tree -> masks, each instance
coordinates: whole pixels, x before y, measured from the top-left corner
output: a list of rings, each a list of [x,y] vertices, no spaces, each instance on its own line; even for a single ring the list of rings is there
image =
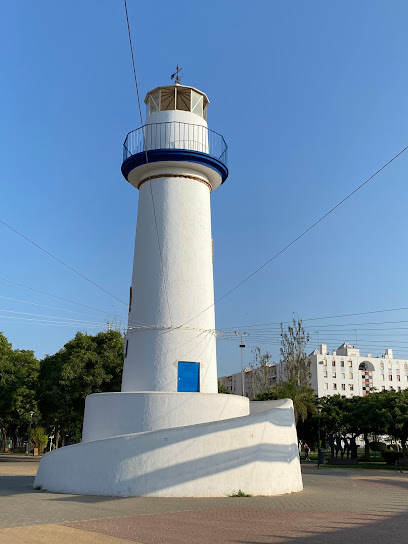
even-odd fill
[[[251,396],[253,397],[259,394],[271,392],[275,384],[276,373],[271,374],[271,368],[274,366],[270,363],[271,357],[268,351],[262,354],[260,348],[257,347],[252,350],[254,357],[254,362],[250,365],[251,369]]]
[[[369,435],[374,434],[378,435],[386,433],[388,417],[385,403],[388,392],[383,392],[377,393],[375,392],[362,397],[355,397],[346,399],[347,410],[344,417],[345,425],[346,429],[356,435],[363,434],[365,445],[365,460],[370,461],[370,446]]]
[[[403,459],[406,460],[407,456],[408,424],[408,390],[404,390],[397,392],[392,390],[390,391],[384,392],[383,398],[384,402],[384,409],[387,419],[386,428],[387,426],[387,433],[397,439],[400,440],[403,454]]]
[[[86,334],[79,333],[54,355],[45,357],[40,364],[38,400],[43,423],[49,429],[55,428],[56,444],[58,444],[60,433],[64,438],[67,433],[74,442],[80,439],[82,429],[83,415],[86,396],[92,393],[120,391],[123,366],[123,338],[120,332],[112,330],[107,332],[101,332],[94,336]]]
[[[7,442],[7,432],[11,417],[12,407],[12,399],[11,394],[13,387],[13,379],[11,359],[12,353],[12,347],[2,332],[0,334],[0,421],[3,446],[3,451],[8,451]]]
[[[307,417],[308,413],[315,413],[315,407],[317,403],[317,398],[312,388],[308,385],[299,385],[295,377],[294,377],[289,380],[280,382],[276,385],[271,392],[266,392],[259,394],[256,398],[256,400],[269,400],[290,398],[293,402],[294,410],[295,424],[298,425],[299,420],[304,421]]]
[[[288,326],[287,332],[284,331],[282,323],[281,326],[281,343],[280,354],[284,375],[287,381],[290,381],[295,378],[299,387],[308,386],[311,378],[310,365],[308,364],[305,349],[309,339],[309,335],[304,330],[301,319],[293,319],[293,324]]]
[[[38,448],[38,453],[42,454],[47,444],[48,440],[48,435],[47,435],[42,427],[38,427],[34,429],[33,428],[31,435],[31,439],[32,447]]]
[[[218,381],[218,393],[225,394],[230,394],[230,392],[227,388],[227,387],[220,383],[222,382]]]
[[[15,449],[18,436],[21,430],[26,433],[30,420],[29,410],[34,410],[38,418],[38,412],[35,399],[36,388],[39,369],[39,362],[35,357],[33,351],[23,350],[13,350],[11,345],[3,334],[0,332],[0,423],[2,435],[3,447],[4,452],[8,450],[7,443],[7,437],[10,433],[13,438],[13,446]]]

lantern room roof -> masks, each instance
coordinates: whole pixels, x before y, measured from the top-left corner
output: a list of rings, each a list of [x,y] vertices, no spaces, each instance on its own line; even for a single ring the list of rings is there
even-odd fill
[[[206,94],[203,92],[191,86],[187,86],[179,84],[173,84],[175,85],[159,86],[153,89],[147,93],[144,101],[146,105],[147,104],[149,99],[149,96],[153,93],[160,90],[165,90],[170,91],[171,89],[176,90],[174,89],[187,90],[192,90],[199,94],[203,96],[204,102],[204,107],[206,107],[210,102]]]

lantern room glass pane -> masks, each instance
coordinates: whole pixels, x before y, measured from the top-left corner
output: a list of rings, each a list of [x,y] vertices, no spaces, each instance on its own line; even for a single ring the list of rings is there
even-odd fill
[[[175,89],[176,88],[173,87],[169,88],[162,88],[161,91],[161,98],[160,109],[161,111],[170,110],[174,110],[175,108]]]
[[[160,110],[160,91],[157,91],[149,95],[149,113],[159,112]]]
[[[191,107],[191,111],[201,117],[203,117],[203,96],[200,94],[194,91],[192,91],[191,96],[192,94]]]
[[[176,108],[178,110],[186,111],[190,111],[191,103],[191,90],[189,89],[176,88],[177,95]]]

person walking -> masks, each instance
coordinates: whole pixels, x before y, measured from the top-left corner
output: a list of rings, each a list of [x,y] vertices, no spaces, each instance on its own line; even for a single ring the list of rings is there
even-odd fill
[[[309,454],[310,450],[309,446],[305,443],[303,447],[304,447],[305,457],[305,461],[310,461]]]

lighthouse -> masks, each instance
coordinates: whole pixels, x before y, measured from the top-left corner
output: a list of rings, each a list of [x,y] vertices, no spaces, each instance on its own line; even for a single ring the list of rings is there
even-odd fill
[[[226,496],[239,489],[251,494],[272,495],[299,491],[303,489],[292,400],[253,402],[240,395],[218,394],[214,305],[213,261],[210,196],[228,177],[227,146],[222,136],[207,127],[208,95],[194,87],[182,85],[176,80],[175,84],[155,88],[146,95],[146,121],[144,125],[128,133],[123,146],[122,175],[139,193],[132,282],[130,290],[128,326],[126,334],[122,386],[120,392],[90,394],[86,399],[81,443],[65,447],[48,453],[42,458],[34,485],[45,490],[78,494],[133,496],[195,497]]]
[[[210,194],[227,180],[227,146],[222,136],[208,128],[207,119],[209,101],[205,93],[195,88],[178,84],[156,88],[146,94],[146,124],[128,134],[124,143],[124,157],[122,172],[126,180],[139,190],[139,197],[132,283],[130,291],[129,320],[125,344],[125,355],[122,391],[148,391],[217,393],[217,378],[213,270],[213,244],[211,232]]]

